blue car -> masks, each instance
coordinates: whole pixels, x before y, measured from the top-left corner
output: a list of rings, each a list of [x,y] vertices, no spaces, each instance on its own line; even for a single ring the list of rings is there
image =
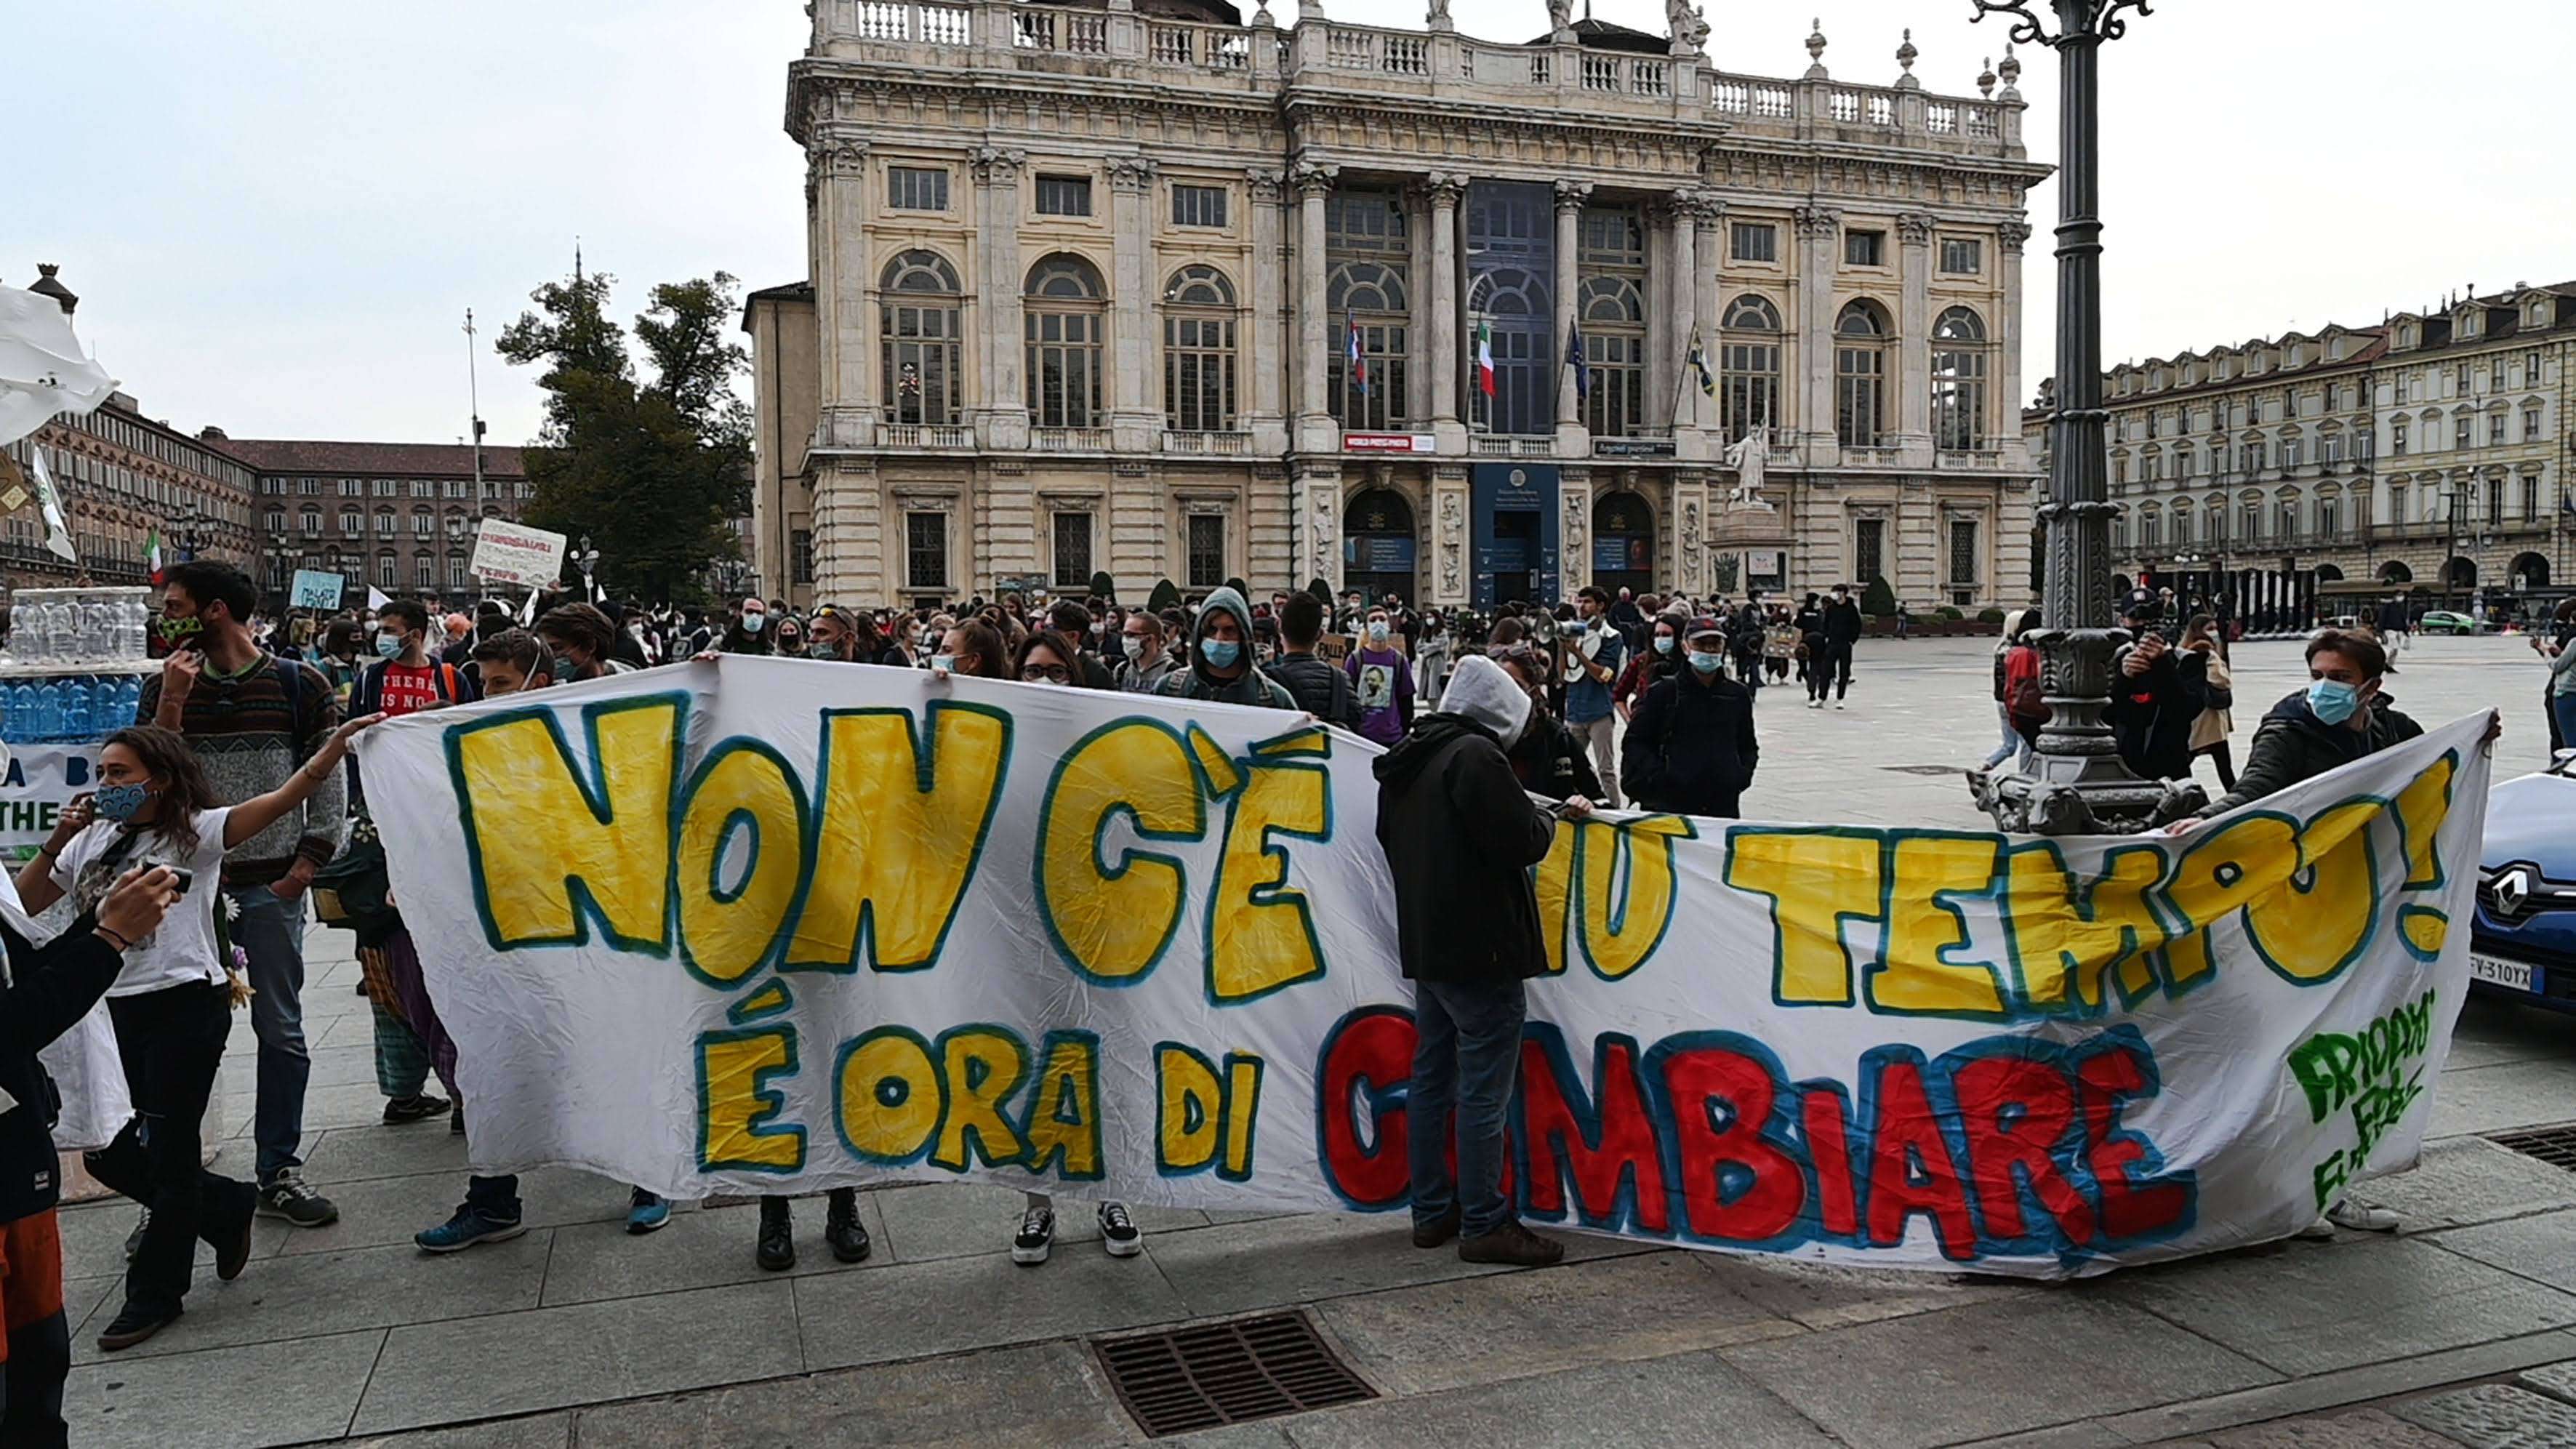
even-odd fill
[[[2563,752],[2547,770],[2510,781],[2492,793],[2486,822],[2472,939],[2472,982],[2475,987],[2527,1003],[2576,1012],[2576,775],[2576,752]]]

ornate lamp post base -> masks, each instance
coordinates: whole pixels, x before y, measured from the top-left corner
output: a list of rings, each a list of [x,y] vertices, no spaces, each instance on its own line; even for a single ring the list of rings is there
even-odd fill
[[[1981,770],[1967,772],[1972,797],[2005,831],[2056,836],[2133,834],[2195,814],[2207,806],[2206,792],[2195,782],[2139,779],[2121,761],[2111,729],[2102,722],[2114,652],[2131,637],[2120,629],[2043,630],[2033,638],[2042,651],[2044,688],[2053,715],[2038,737],[2032,774],[2002,774]]]

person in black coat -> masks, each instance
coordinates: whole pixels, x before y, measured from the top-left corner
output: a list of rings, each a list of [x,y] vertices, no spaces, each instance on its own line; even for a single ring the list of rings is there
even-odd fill
[[[2205,653],[2174,648],[2158,630],[2156,597],[2142,589],[2133,594],[2125,610],[2128,626],[2138,640],[2115,655],[2110,701],[2102,718],[2111,726],[2120,755],[2132,773],[2144,779],[2188,779],[2192,773],[2190,735],[2193,724],[2209,706]]]
[[[1597,805],[1607,803],[1604,788],[1591,762],[1588,742],[1576,735],[1567,725],[1547,714],[1539,701],[1543,695],[1547,666],[1545,656],[1527,645],[1513,646],[1493,656],[1533,699],[1533,715],[1518,740],[1506,752],[1516,777],[1527,792],[1559,802],[1580,798]]]
[[[1863,631],[1864,620],[1858,603],[1854,600],[1848,585],[1837,584],[1821,612],[1820,625],[1824,640],[1822,654],[1810,661],[1811,707],[1822,708],[1830,685],[1836,709],[1843,708],[1851,681],[1855,646]]]
[[[1714,618],[1695,619],[1685,634],[1686,666],[1650,689],[1632,717],[1623,746],[1622,773],[1637,780],[1630,793],[1639,809],[1722,818],[1738,817],[1741,794],[1751,783],[1760,756],[1750,690],[1722,675],[1727,639]]]
[[[17,1449],[58,1449],[69,1441],[62,1413],[63,1386],[71,1361],[56,1207],[59,1198],[58,1157],[50,1134],[57,1096],[37,1053],[87,1015],[118,977],[126,946],[153,933],[175,895],[176,873],[158,867],[128,871],[100,902],[95,912],[40,948],[5,924],[0,929],[6,960],[0,972],[0,1202],[0,1317],[6,1324],[6,1371],[0,1371],[0,1444]]]
[[[1562,1259],[1563,1245],[1524,1228],[1500,1187],[1526,1007],[1524,980],[1546,971],[1547,959],[1530,869],[1547,856],[1559,816],[1530,802],[1505,757],[1534,714],[1529,694],[1489,657],[1467,655],[1443,695],[1443,710],[1427,715],[1373,767],[1380,789],[1377,833],[1393,878],[1401,970],[1414,983],[1417,1042],[1406,1096],[1414,1244],[1428,1250],[1457,1239],[1461,1260],[1541,1267]],[[1588,815],[1588,801],[1558,807],[1567,816]],[[1450,1163],[1452,1109],[1455,1113],[1455,1168]]]

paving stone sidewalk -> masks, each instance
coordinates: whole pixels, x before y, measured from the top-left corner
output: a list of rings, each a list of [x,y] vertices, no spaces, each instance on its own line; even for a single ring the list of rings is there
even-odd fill
[[[77,1357],[69,1394],[75,1444],[181,1449],[351,1440],[416,1449],[572,1449],[572,1445],[1125,1444],[1143,1439],[1108,1387],[1087,1336],[1288,1307],[1304,1310],[1380,1396],[1372,1401],[1173,1440],[1207,1447],[1420,1444],[1848,1446],[2181,1444],[2243,1446],[2576,1445],[2576,1179],[2475,1134],[2576,1118],[2576,1059],[2567,1018],[2473,1000],[2442,1082],[2423,1168],[2361,1191],[2407,1216],[2402,1235],[2288,1243],[2065,1286],[1829,1269],[1579,1237],[1565,1266],[1538,1272],[1493,1271],[1417,1250],[1384,1218],[1141,1211],[1148,1252],[1111,1261],[1081,1211],[1044,1268],[1009,1263],[1017,1193],[956,1184],[890,1187],[860,1196],[876,1256],[843,1268],[822,1248],[820,1201],[800,1204],[798,1269],[765,1274],[752,1263],[753,1207],[685,1209],[657,1236],[628,1237],[623,1186],[567,1170],[530,1173],[522,1189],[532,1230],[515,1242],[432,1259],[409,1242],[462,1195],[463,1145],[439,1123],[382,1127],[367,1014],[343,934],[315,931],[307,1002],[314,1057],[308,1173],[342,1204],[340,1224],[306,1233],[263,1222],[250,1271],[228,1286],[202,1272],[184,1320],[137,1350],[103,1357],[92,1340],[115,1304],[130,1207],[117,1201],[67,1209],[63,1234]],[[1958,763],[1987,749],[1982,653],[1959,645],[1889,645],[1864,654],[1856,708],[1841,715],[1762,705],[1766,780],[1747,810],[1781,818],[1974,822],[1956,780],[1852,770],[1852,764]],[[2537,695],[2537,674],[2501,668],[2494,640],[2409,659],[2409,689],[2429,700]],[[253,1061],[245,1023],[224,1066],[225,1171],[247,1173]],[[2240,652],[2240,746],[2267,687],[2290,688],[2296,649],[2264,645]],[[2523,709],[2498,777],[2532,766],[2541,752]]]

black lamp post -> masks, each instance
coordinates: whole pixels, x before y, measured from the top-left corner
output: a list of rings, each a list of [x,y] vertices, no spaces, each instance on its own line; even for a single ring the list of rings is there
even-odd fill
[[[1970,774],[1971,792],[2005,830],[2055,835],[2135,832],[2197,810],[2205,797],[2196,785],[2140,780],[2125,767],[2103,714],[2109,702],[2114,652],[2130,638],[2112,616],[2110,524],[2119,507],[2107,498],[2106,410],[2102,405],[2098,180],[2098,50],[2127,31],[2123,11],[2151,14],[2147,0],[1973,0],[1979,20],[1996,11],[2013,16],[2012,40],[2054,48],[2061,59],[2060,195],[2055,406],[2050,423],[2048,497],[2038,510],[2045,532],[2044,631],[2035,637],[2043,656],[2043,689],[2053,715],[2039,736],[2031,775]],[[2054,11],[2055,31],[2033,12],[2033,3]]]
[[[584,602],[595,602],[596,592],[593,581],[595,568],[600,556],[588,535],[584,535],[578,541],[572,560],[580,569],[584,582]]]

